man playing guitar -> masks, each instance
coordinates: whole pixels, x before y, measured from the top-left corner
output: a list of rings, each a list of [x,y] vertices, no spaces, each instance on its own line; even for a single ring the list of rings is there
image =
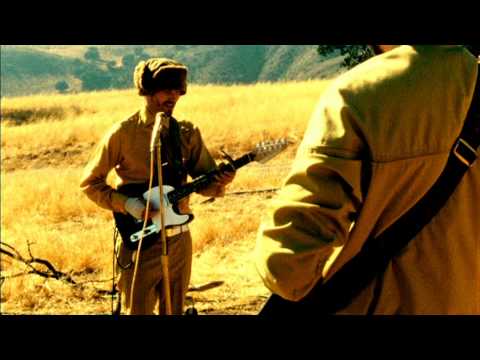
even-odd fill
[[[163,58],[154,58],[138,63],[134,73],[134,82],[140,96],[146,98],[144,107],[125,120],[116,123],[107,133],[97,147],[85,169],[80,185],[83,192],[100,207],[110,210],[117,214],[140,220],[145,216],[146,205],[142,195],[143,191],[132,192],[128,190],[148,183],[151,174],[149,164],[151,154],[149,148],[154,123],[157,117],[161,117],[161,129],[160,134],[163,184],[176,188],[186,183],[188,174],[194,178],[218,169],[217,165],[204,144],[199,129],[189,121],[178,121],[171,116],[179,97],[185,95],[187,86],[187,68],[178,62]],[[151,246],[142,251],[135,288],[135,297],[130,301],[133,272],[132,260],[134,249],[127,248],[123,242],[119,244],[117,266],[120,270],[118,284],[124,308],[128,314],[165,314],[165,301],[162,289],[162,274],[160,261],[161,245],[160,241],[155,241]],[[192,258],[192,239],[187,225],[169,226],[166,233],[168,248],[172,314],[178,315],[183,313],[184,302],[190,279]],[[234,179],[235,172],[232,168],[226,171],[219,171],[213,175],[213,180],[196,191],[204,196],[213,197],[224,196],[226,186]],[[179,213],[189,213],[188,196],[176,203]],[[118,181],[115,187],[109,186],[106,181],[107,175],[114,168]],[[149,217],[155,217],[158,209],[149,209]],[[153,186],[158,186],[158,181],[155,170]]]

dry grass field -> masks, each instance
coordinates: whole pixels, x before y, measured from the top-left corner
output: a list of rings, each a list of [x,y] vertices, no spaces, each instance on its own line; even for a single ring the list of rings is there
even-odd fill
[[[60,95],[1,98],[1,241],[14,247],[26,258],[32,256],[50,261],[56,269],[71,276],[80,286],[73,286],[67,282],[24,273],[29,270],[3,253],[1,259],[1,273],[4,278],[1,287],[1,314],[111,314],[112,299],[108,292],[112,286],[113,221],[111,213],[98,207],[79,191],[79,178],[92,150],[105,131],[114,123],[132,114],[144,101],[132,90]],[[220,147],[234,157],[241,156],[260,141],[285,137],[296,139],[296,143],[265,165],[253,163],[239,170],[236,179],[227,189],[227,196],[205,203],[206,198],[194,194],[190,202],[196,219],[191,223],[194,246],[192,287],[220,280],[223,284],[207,291],[190,293],[200,314],[256,314],[269,293],[256,273],[252,257],[256,233],[267,200],[274,192],[234,194],[238,192],[277,188],[287,173],[314,106],[328,82],[324,81],[267,83],[245,86],[190,86],[187,95],[179,101],[174,115],[179,119],[187,119],[198,125],[211,152],[220,161]]]

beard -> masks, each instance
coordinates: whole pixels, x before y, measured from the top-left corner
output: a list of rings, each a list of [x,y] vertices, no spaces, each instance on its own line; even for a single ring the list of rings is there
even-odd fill
[[[161,111],[162,111],[166,114],[170,116],[171,116],[175,107],[175,103],[166,101],[168,102],[161,103],[160,105]]]
[[[175,107],[176,103],[171,101],[166,101],[162,102],[158,101],[158,99],[152,96],[149,96],[145,99],[147,100],[147,104],[149,111],[155,114],[161,112],[163,112],[168,115],[171,116]]]

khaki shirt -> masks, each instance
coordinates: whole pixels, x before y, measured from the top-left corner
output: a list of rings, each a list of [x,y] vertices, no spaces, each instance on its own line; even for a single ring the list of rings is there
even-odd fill
[[[461,130],[472,98],[478,71],[477,59],[460,46],[401,46],[364,62],[338,78],[322,97],[311,119],[291,171],[278,195],[273,200],[259,230],[255,252],[257,269],[265,284],[272,291],[289,300],[298,300],[307,294],[317,281],[326,281],[359,251],[370,235],[377,236],[414,205],[434,184],[446,164],[451,149]],[[374,313],[389,314],[480,314],[480,159],[467,173],[446,205],[431,222],[414,238],[400,255],[391,261],[385,273],[378,298],[374,299],[374,282],[340,313],[364,314],[373,300],[378,301]]]
[[[109,172],[114,168],[117,178],[115,188],[121,185],[132,183],[148,183],[150,172],[150,140],[156,116],[145,107],[126,120],[116,123],[107,133],[100,142],[87,165],[84,171],[80,186],[82,191],[93,201],[101,207],[106,209],[125,213],[124,204],[126,196],[115,191],[106,181]],[[179,121],[182,158],[189,175],[193,178],[216,168],[216,164],[206,147],[201,137],[200,130],[191,123],[186,121]],[[188,198],[181,201],[178,208],[182,212],[189,211]],[[169,121],[166,116],[162,122],[162,131],[168,131]]]

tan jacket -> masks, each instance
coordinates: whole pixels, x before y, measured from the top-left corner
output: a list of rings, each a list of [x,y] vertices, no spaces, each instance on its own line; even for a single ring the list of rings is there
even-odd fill
[[[84,171],[80,186],[82,191],[93,201],[103,208],[120,212],[125,212],[124,208],[125,196],[113,190],[123,184],[148,182],[150,171],[150,138],[156,117],[145,107],[126,120],[116,123],[107,133],[99,144]],[[193,178],[216,168],[216,164],[203,142],[199,129],[189,122],[185,121],[179,121],[182,156],[186,169]],[[117,180],[113,188],[107,184],[107,176],[111,169],[115,169]],[[187,198],[178,206],[181,212],[189,211]],[[162,131],[167,131],[169,126],[168,119],[162,123]]]
[[[460,132],[472,98],[478,71],[477,60],[461,46],[401,46],[380,56],[376,56],[339,77],[322,97],[311,119],[291,170],[280,193],[273,201],[259,231],[255,251],[258,272],[270,290],[291,301],[304,297],[318,280],[326,281],[359,251],[370,234],[378,235],[417,202],[431,187],[445,166],[450,150]],[[384,314],[480,314],[480,160],[467,173],[451,198],[440,212],[409,244],[403,253],[390,263],[385,273],[375,313]],[[351,314],[364,314],[373,299],[374,282],[340,313]]]

